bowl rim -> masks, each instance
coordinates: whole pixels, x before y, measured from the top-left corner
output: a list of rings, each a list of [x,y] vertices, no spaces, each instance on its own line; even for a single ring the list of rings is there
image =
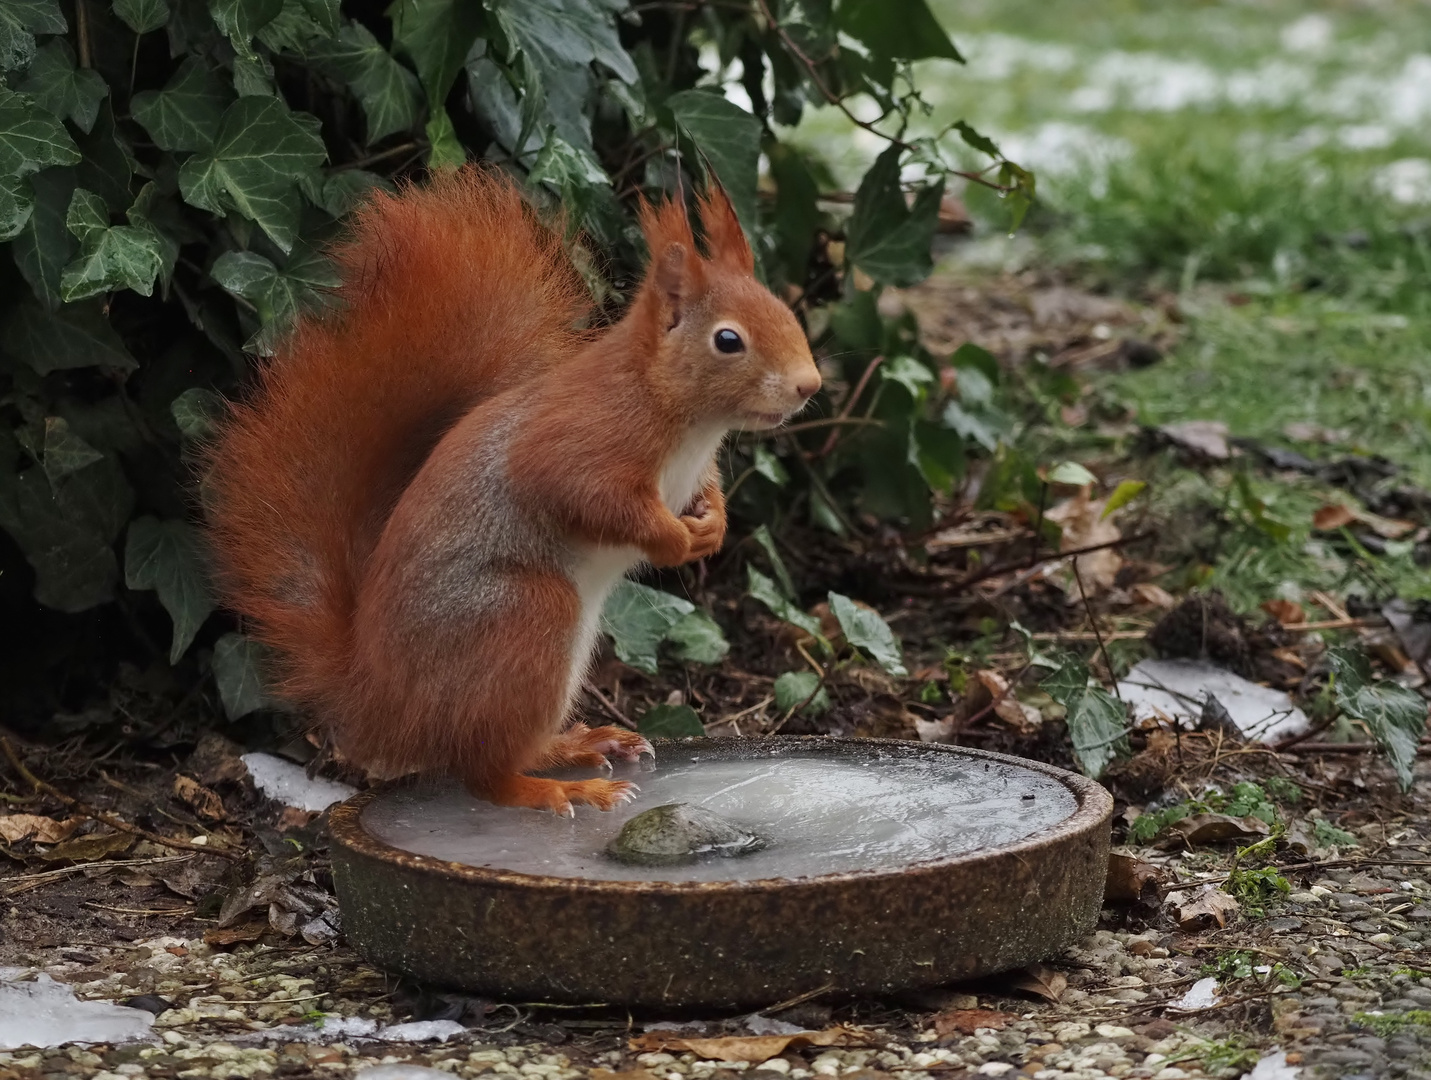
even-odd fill
[[[868,750],[891,749],[901,754],[936,752],[1025,768],[1059,781],[1075,795],[1075,810],[1066,818],[1010,843],[941,858],[918,861],[893,868],[865,869],[799,877],[709,881],[682,881],[603,879],[540,875],[450,861],[404,850],[374,836],[363,827],[362,814],[371,802],[391,792],[412,785],[417,778],[407,777],[388,781],[352,797],[330,810],[328,825],[331,843],[358,855],[406,870],[490,888],[623,895],[635,893],[677,896],[819,889],[857,882],[906,881],[915,876],[946,873],[954,869],[1058,847],[1092,832],[1112,818],[1113,797],[1102,785],[1088,777],[1042,762],[972,747],[901,740],[818,735],[812,736],[748,736],[702,737],[658,741],[657,748],[725,751],[751,747],[817,748],[839,746]]]

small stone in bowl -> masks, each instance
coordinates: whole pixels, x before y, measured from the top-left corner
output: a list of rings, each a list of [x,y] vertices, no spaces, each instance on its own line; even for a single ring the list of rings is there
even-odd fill
[[[767,846],[767,840],[704,808],[683,803],[672,803],[647,810],[631,818],[607,847],[607,854],[618,861],[639,865],[668,865],[691,862],[704,857],[733,857],[757,851]]]

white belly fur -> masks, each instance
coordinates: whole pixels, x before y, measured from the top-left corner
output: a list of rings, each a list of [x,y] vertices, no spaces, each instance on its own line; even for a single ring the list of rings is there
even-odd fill
[[[638,548],[591,545],[576,558],[569,574],[580,598],[580,617],[572,640],[563,719],[567,715],[591,663],[600,626],[600,616],[607,598],[617,583],[645,558]],[[696,429],[689,433],[662,471],[659,488],[662,499],[673,513],[679,515],[702,487],[709,468],[727,430],[725,424]]]

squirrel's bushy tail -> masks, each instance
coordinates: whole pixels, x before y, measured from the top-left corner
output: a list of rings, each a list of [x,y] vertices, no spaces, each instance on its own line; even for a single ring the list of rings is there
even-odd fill
[[[350,677],[352,616],[363,569],[394,504],[443,433],[474,404],[532,375],[570,352],[581,334],[574,326],[591,307],[587,293],[556,235],[538,223],[511,180],[471,167],[394,195],[379,195],[357,214],[349,240],[333,253],[342,281],[334,307],[302,318],[274,359],[263,366],[254,393],[233,407],[208,455],[207,496],[220,588],[226,602],[246,619],[245,630],[277,652],[280,694],[298,704],[340,700]]]

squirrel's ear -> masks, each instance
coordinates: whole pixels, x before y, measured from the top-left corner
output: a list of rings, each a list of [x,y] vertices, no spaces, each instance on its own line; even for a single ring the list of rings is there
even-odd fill
[[[646,278],[664,315],[664,324],[668,330],[679,323],[687,303],[697,290],[699,283],[700,267],[689,222],[681,204],[669,200],[654,208],[643,199],[640,204],[639,219],[652,258]]]
[[[727,194],[719,182],[712,178],[706,192],[700,199],[699,208],[701,222],[710,261],[727,265],[744,273],[754,273],[754,259],[749,243]]]
[[[680,323],[690,291],[689,286],[691,254],[687,246],[679,242],[671,242],[658,254],[654,253],[650,273],[650,279],[654,287],[658,302],[664,315],[663,324],[667,330],[673,329]]]

